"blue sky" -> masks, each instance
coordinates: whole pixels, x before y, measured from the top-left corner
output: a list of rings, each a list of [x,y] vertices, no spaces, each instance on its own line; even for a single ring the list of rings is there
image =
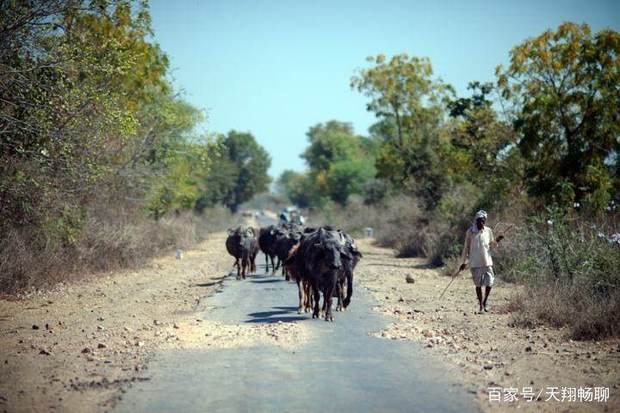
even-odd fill
[[[231,0],[211,1],[189,0],[151,0],[151,9],[155,39],[170,58],[174,82],[184,93],[187,100],[207,113],[208,119],[202,128],[209,132],[250,131],[272,156],[271,176],[276,177],[285,169],[302,170],[306,167],[299,155],[307,145],[306,132],[311,125],[333,119],[352,123],[357,133],[364,134],[376,118],[365,110],[367,98],[349,88],[350,77],[359,69],[366,66],[365,58],[370,55],[403,53],[430,58],[436,75],[454,86],[463,95],[470,80],[493,81],[495,66],[508,62],[508,52],[515,45],[565,21],[587,23],[596,31],[609,27],[620,32],[620,1],[530,1],[371,1],[359,0],[305,1]]]

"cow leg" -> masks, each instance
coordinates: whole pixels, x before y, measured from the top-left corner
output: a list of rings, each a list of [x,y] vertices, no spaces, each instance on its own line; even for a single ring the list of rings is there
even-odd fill
[[[341,287],[340,282],[339,280],[336,284],[336,293],[338,301],[337,302],[336,310],[337,312],[342,311],[342,310]]]
[[[298,278],[297,282],[298,290],[299,303],[298,310],[298,314],[302,314],[305,304],[305,294],[304,287],[301,281]]]
[[[320,314],[319,309],[320,293],[318,287],[319,286],[315,284],[317,283],[313,283],[312,286],[312,291],[314,299],[314,307],[313,314],[312,318],[319,318]]]
[[[336,288],[337,280],[337,273],[334,272],[326,274],[323,294],[324,292],[325,321],[334,321],[332,313],[332,306],[334,289]]]
[[[265,253],[265,263],[266,261],[265,268],[265,273],[268,273],[269,269],[269,255]]]
[[[236,268],[237,266],[237,279],[240,279],[241,277],[241,266],[239,262],[239,258],[236,258],[235,263]]]
[[[305,294],[305,299],[306,299],[304,312],[308,312],[312,309],[313,303],[312,295],[310,289],[310,283],[307,281],[303,281],[303,286]]]
[[[344,298],[345,284],[346,280],[344,279],[340,279],[337,284],[338,303],[336,311],[343,311],[346,307],[343,305],[345,297]]]
[[[256,264],[255,262],[256,258],[256,254],[251,257],[251,272],[252,274],[256,273]]]

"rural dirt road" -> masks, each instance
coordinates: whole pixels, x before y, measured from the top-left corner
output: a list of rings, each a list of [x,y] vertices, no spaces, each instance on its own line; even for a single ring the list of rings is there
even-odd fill
[[[89,278],[15,300],[0,300],[0,412],[4,412],[265,411],[463,412],[472,411],[619,411],[620,345],[616,339],[600,342],[572,342],[562,330],[548,328],[524,329],[512,326],[506,302],[514,286],[499,283],[494,290],[491,314],[476,315],[470,279],[458,279],[441,302],[436,298],[448,280],[419,259],[396,259],[391,250],[377,247],[369,240],[358,241],[364,257],[357,269],[352,307],[343,313],[335,313],[336,322],[329,323],[296,313],[296,285],[278,276],[264,274],[264,258],[258,256],[258,274],[240,282],[230,276],[232,260],[224,248],[225,233],[214,234],[179,261],[172,254],[156,259],[144,268]],[[488,404],[489,386],[543,389],[547,386],[603,386],[610,389],[610,399],[604,403],[556,403],[544,401]],[[404,281],[409,274],[415,283]]]

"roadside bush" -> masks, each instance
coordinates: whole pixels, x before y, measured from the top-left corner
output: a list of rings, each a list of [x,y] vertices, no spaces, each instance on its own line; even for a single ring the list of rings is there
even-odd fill
[[[80,237],[74,243],[67,243],[43,236],[41,232],[35,232],[31,229],[13,229],[0,239],[0,292],[12,294],[31,288],[49,287],[58,282],[81,277],[89,273],[139,266],[155,255],[177,248],[188,249],[205,238],[209,232],[219,231],[231,225],[232,215],[223,208],[219,207],[208,210],[201,216],[188,212],[163,218],[157,221],[140,215],[137,211],[132,212],[121,208],[105,208],[90,210]]]
[[[499,250],[498,261],[502,263],[501,273],[505,279],[525,284],[525,290],[513,298],[512,307],[519,309],[514,314],[514,323],[529,326],[543,322],[558,327],[568,327],[574,339],[595,339],[620,335],[620,248],[620,244],[611,238],[614,221],[612,217],[596,222],[585,222],[574,212],[563,214],[555,210],[527,222],[527,227],[520,228],[508,241],[505,248]]]

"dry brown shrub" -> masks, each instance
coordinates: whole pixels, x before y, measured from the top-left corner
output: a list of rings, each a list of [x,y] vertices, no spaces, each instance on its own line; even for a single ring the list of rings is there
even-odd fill
[[[52,239],[45,239],[28,229],[13,229],[3,235],[0,241],[0,292],[14,294],[27,289],[49,287],[61,281],[76,279],[98,272],[142,265],[151,257],[177,248],[189,249],[205,238],[211,232],[219,231],[231,225],[233,218],[231,214],[223,208],[208,210],[201,216],[188,212],[160,219],[156,221],[126,210],[102,207],[91,210],[80,236],[74,243],[62,243]]]

